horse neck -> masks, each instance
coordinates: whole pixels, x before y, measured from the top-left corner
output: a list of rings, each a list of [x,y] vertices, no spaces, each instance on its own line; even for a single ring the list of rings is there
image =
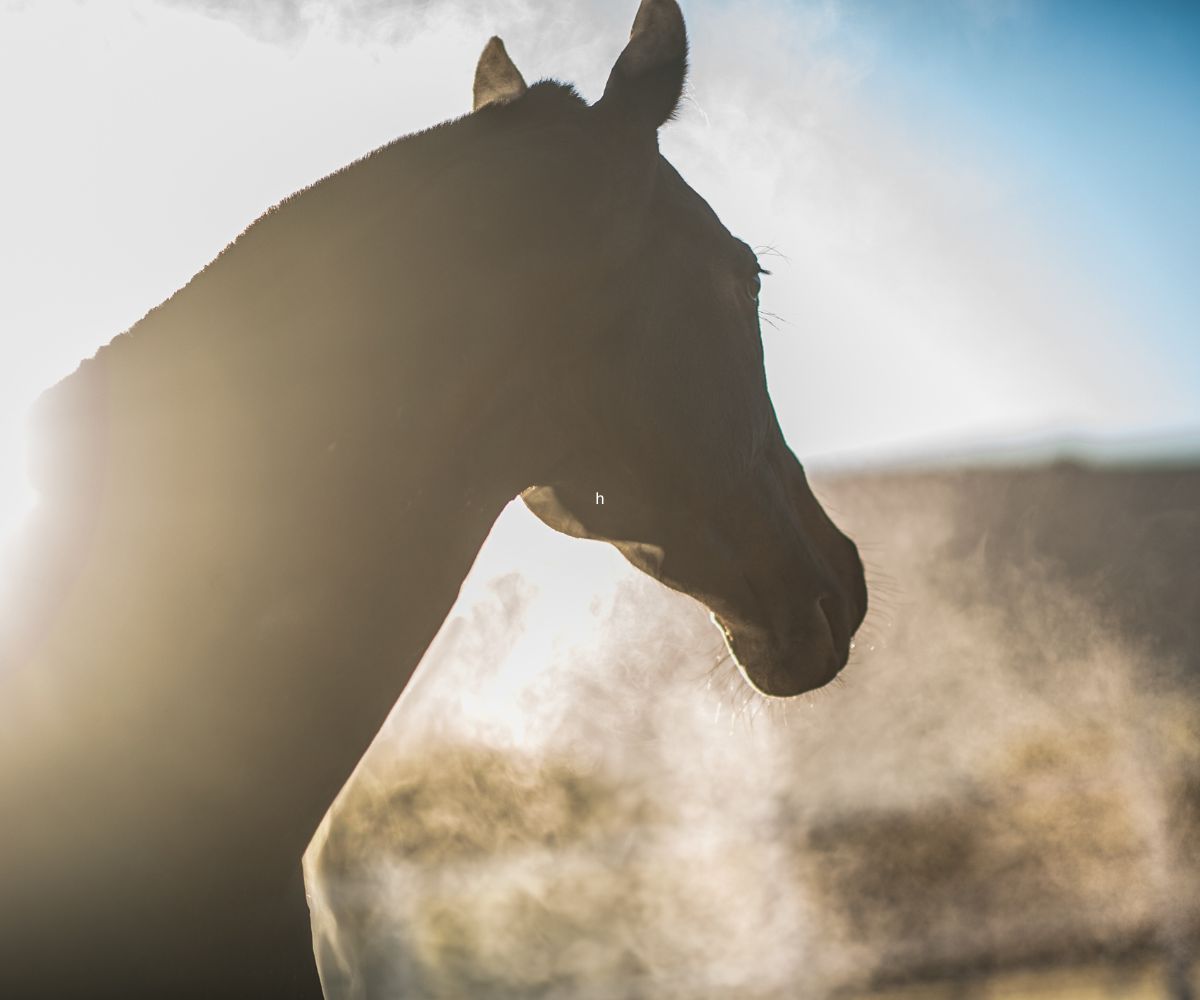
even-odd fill
[[[463,579],[501,509],[523,486],[512,428],[482,371],[463,370],[458,392],[397,400],[390,414],[352,397],[313,401],[252,365],[240,388],[212,354],[188,354],[189,363],[165,367],[130,350],[95,363],[90,378],[101,386],[103,420],[84,421],[77,454],[104,454],[103,470],[89,479],[91,496],[47,505],[38,550],[69,549],[66,571],[48,589],[25,601],[39,633],[16,645],[40,691],[52,676],[58,691],[53,717],[69,728],[54,733],[55,752],[91,755],[98,775],[128,775],[133,759],[149,796],[198,798],[225,823],[242,821],[267,843],[289,843],[299,852],[385,718],[452,605]],[[387,425],[367,433],[361,422],[368,410]],[[409,372],[408,386],[435,385],[425,372]],[[340,407],[355,417],[336,419]]]

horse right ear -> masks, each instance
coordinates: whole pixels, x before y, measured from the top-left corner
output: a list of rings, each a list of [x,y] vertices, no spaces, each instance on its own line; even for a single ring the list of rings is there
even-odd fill
[[[649,128],[656,129],[673,116],[680,99],[687,68],[687,39],[683,16],[676,0],[642,0],[633,25],[629,41],[611,70],[600,105],[616,110]]]

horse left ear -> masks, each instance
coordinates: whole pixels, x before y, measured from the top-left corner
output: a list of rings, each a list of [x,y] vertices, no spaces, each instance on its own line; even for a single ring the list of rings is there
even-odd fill
[[[528,89],[525,80],[508,55],[503,42],[499,37],[493,36],[484,48],[476,68],[473,91],[473,110],[477,111],[486,105],[507,103],[523,95]]]
[[[616,108],[649,128],[657,129],[674,115],[681,96],[687,68],[687,36],[682,13],[676,0],[642,0],[632,28],[630,40],[612,68],[600,105]]]

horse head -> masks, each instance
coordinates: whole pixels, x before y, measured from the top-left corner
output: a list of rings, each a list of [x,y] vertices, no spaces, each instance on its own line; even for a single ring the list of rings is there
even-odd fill
[[[538,346],[559,376],[538,390],[537,428],[527,428],[541,461],[523,500],[538,517],[561,532],[611,542],[639,569],[708,606],[746,680],[764,694],[789,697],[830,681],[847,661],[852,636],[866,614],[866,588],[857,549],[824,512],[781,432],[767,389],[758,314],[762,269],[750,246],[735,237],[659,152],[656,133],[677,109],[686,75],[687,43],[683,19],[675,0],[645,0],[598,103],[563,102],[555,114],[541,116],[541,130],[532,142],[521,118],[544,85],[529,88],[497,38],[488,43],[475,75],[476,114],[511,128],[511,140],[538,174],[537,191],[506,202],[538,206],[513,246],[533,247],[566,268],[533,298],[540,306]]]

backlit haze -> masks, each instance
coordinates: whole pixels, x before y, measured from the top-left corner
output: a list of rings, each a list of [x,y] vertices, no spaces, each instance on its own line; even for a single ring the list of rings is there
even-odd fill
[[[686,4],[693,56],[686,106],[663,134],[663,149],[736,232],[761,250],[770,275],[763,296],[769,379],[784,428],[801,458],[822,461],[907,455],[1042,435],[1151,438],[1200,427],[1200,301],[1187,273],[1196,260],[1200,134],[1197,15],[1181,5],[1079,7],[1063,3],[944,0],[923,4],[724,2]],[[627,28],[633,4],[432,3],[200,3],[123,0],[100,4],[7,2],[0,9],[0,88],[5,151],[0,172],[0,522],[7,530],[32,499],[21,475],[22,416],[37,394],[179,287],[270,204],[380,144],[468,109],[473,62],[490,33],[501,33],[526,77],[561,76],[595,100]]]

